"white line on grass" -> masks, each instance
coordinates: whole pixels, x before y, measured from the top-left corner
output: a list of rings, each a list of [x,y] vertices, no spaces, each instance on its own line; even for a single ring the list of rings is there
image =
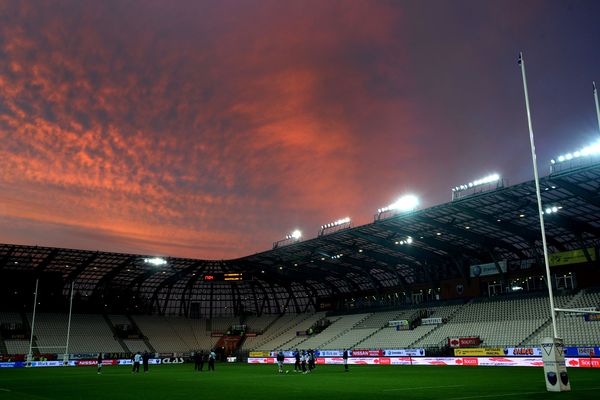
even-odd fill
[[[10,389],[0,388],[0,391],[8,392],[12,391]]]
[[[534,392],[520,392],[500,394],[484,395],[471,396],[463,397],[458,397],[447,399],[448,400],[462,400],[473,399],[492,398],[503,397],[518,396],[534,394],[544,394],[549,392],[547,391],[538,391]],[[600,387],[595,387],[593,388],[589,388],[576,390],[576,392],[591,391],[600,389]]]
[[[466,385],[447,385],[443,386],[439,386],[419,387],[399,388],[390,389],[386,389],[382,390],[385,392],[392,391],[404,391],[408,390],[425,389],[449,388],[454,387],[463,387]]]

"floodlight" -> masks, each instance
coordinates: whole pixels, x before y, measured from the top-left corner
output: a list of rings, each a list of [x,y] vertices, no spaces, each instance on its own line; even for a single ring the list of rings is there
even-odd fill
[[[299,230],[297,229],[295,230],[289,234],[286,235],[285,239],[288,240],[298,240],[301,238],[302,234],[303,233]]]
[[[557,213],[561,208],[562,210],[562,206],[550,206],[546,208],[544,212],[546,214],[550,214]]]
[[[156,266],[166,265],[167,264],[167,260],[164,259],[159,257],[155,257],[153,258],[144,258],[143,261],[148,264],[150,264]]]
[[[299,229],[295,229],[294,231],[286,235],[285,234],[285,238],[280,240],[273,243],[273,249],[275,249],[282,246],[290,245],[297,242],[301,239],[302,235],[302,233]]]
[[[386,212],[391,211],[407,212],[415,210],[419,204],[419,200],[417,196],[410,194],[401,197],[395,202],[385,207],[377,209],[379,215]]]
[[[457,186],[452,189],[452,199],[454,200],[461,197],[461,192],[468,191],[471,193],[475,192],[477,188],[483,186],[490,185],[497,182],[496,188],[503,185],[502,179],[500,175],[495,173],[489,175],[471,182]]]
[[[579,150],[561,155],[556,158],[551,160],[551,164],[561,163],[567,161],[569,161],[583,157],[596,155],[600,155],[600,141],[585,147]]]

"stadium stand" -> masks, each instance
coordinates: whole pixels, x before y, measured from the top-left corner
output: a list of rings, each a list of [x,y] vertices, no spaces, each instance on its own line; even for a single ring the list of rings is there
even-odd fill
[[[123,349],[113,336],[112,330],[101,315],[85,314],[72,314],[69,348],[69,353],[90,353],[102,351],[105,352],[121,352]],[[66,342],[68,319],[68,314],[41,313],[36,315],[34,330],[34,335],[42,353],[45,348],[54,347],[62,347],[64,349]],[[32,314],[27,314],[28,321],[31,325],[32,318]],[[55,348],[54,352],[60,353],[65,352]]]
[[[562,313],[557,314],[557,329],[560,335],[564,340],[566,345],[577,346],[586,346],[600,343],[600,322],[586,322],[582,314]],[[600,304],[600,289],[588,289],[579,292],[568,301],[560,306],[568,309],[575,308],[583,308],[588,307],[596,310]],[[553,336],[551,322],[549,319],[544,325],[530,336],[524,343],[530,345],[538,344],[543,338]]]
[[[327,346],[349,332],[353,327],[367,319],[371,314],[355,314],[353,315],[345,315],[337,317],[328,327],[318,334],[311,336],[307,339],[296,345],[303,349],[329,349],[333,347]],[[350,341],[354,340],[352,337]]]
[[[185,352],[197,349],[203,349],[207,350],[213,347],[219,339],[211,337],[210,332],[206,330],[206,320],[187,319],[178,317],[146,316],[133,316],[134,320],[142,332],[147,338],[157,352]],[[231,325],[232,319],[221,319],[222,326],[227,327]],[[131,341],[126,341],[127,346],[130,346]]]
[[[252,350],[263,351],[267,351],[277,349],[295,349],[297,346],[308,338],[307,336],[297,336],[297,332],[305,332],[319,321],[325,317],[325,313],[323,312],[305,315],[300,314],[290,321],[290,325],[279,330],[279,332],[275,334],[267,333],[269,340],[255,346]],[[277,328],[274,326],[270,329]]]

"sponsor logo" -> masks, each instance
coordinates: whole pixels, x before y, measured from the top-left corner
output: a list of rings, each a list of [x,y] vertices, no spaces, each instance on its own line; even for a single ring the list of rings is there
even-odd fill
[[[468,366],[476,366],[479,364],[479,360],[476,358],[463,358],[462,361],[463,361],[463,365]]]
[[[161,361],[162,364],[180,364],[184,363],[184,359],[179,357],[177,358],[163,358]]]
[[[553,343],[542,343],[542,348],[546,355],[548,356],[551,354],[552,350],[552,349],[554,345]]]
[[[377,357],[381,355],[379,350],[353,350],[352,353],[352,357]]]
[[[515,348],[513,349],[512,350],[512,355],[519,356],[532,356],[537,355],[534,353],[536,353],[534,348]],[[509,352],[504,352],[507,353]]]
[[[500,348],[470,348],[464,349],[454,349],[455,356],[504,356],[504,349]]]

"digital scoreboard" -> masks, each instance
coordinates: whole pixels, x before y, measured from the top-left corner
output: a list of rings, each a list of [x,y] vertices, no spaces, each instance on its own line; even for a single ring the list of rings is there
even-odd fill
[[[243,279],[243,273],[207,273],[203,275],[202,274],[201,279],[203,281],[242,281]]]

